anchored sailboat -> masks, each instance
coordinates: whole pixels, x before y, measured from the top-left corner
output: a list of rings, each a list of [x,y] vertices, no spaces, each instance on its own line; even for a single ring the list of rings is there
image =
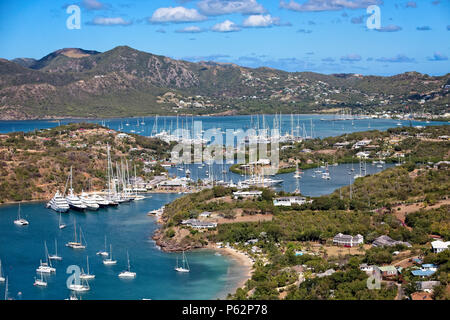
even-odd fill
[[[113,265],[117,264],[117,261],[112,259],[112,245],[110,245],[110,251],[109,258],[108,258],[104,260],[103,259],[103,264],[106,265]]]
[[[39,273],[41,274],[41,278],[39,279],[38,280],[35,276],[35,281],[33,285],[35,286],[46,287],[47,287],[47,283],[44,279],[43,277],[43,273]]]
[[[73,242],[69,242],[65,245],[73,249],[85,249],[87,245],[83,245],[82,240],[82,230],[80,226],[80,239],[78,243],[77,239],[76,225],[76,221],[75,219],[74,226],[74,240]]]
[[[94,279],[95,277],[95,275],[90,274],[89,261],[88,256],[86,257],[87,261],[87,273],[84,273],[84,271],[82,268],[82,273],[80,275],[80,279],[89,280]]]
[[[108,257],[109,253],[107,251],[106,238],[106,234],[105,236],[104,251],[101,251],[97,252],[97,255],[104,256],[104,257]]]
[[[14,224],[21,226],[24,226],[29,224],[29,223],[26,219],[22,218],[21,217],[20,212],[21,206],[19,202],[18,214],[18,218],[14,221]]]
[[[55,254],[50,256],[49,257],[50,260],[56,260],[61,261],[62,259],[62,257],[60,256],[58,256],[57,247],[57,241],[55,238]]]
[[[187,273],[191,271],[190,270],[188,262],[184,252],[183,250],[182,257],[182,266],[179,266],[178,263],[178,257],[177,260],[177,264],[175,270],[175,271],[183,273]]]
[[[128,279],[137,277],[135,272],[131,272],[130,267],[130,263],[129,254],[127,250],[127,257],[128,267],[126,271],[122,271],[118,276],[120,277],[118,278],[126,278]]]

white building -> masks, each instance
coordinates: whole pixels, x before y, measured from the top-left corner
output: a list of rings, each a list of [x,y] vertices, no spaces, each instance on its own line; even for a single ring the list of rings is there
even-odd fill
[[[432,250],[435,253],[439,253],[447,249],[448,249],[449,245],[450,245],[450,241],[445,242],[438,240],[436,241],[431,242]]]
[[[238,191],[233,193],[233,195],[235,199],[242,198],[252,198],[259,197],[262,195],[262,191],[254,190],[256,191]]]
[[[336,245],[340,246],[351,247],[356,246],[360,244],[363,244],[363,236],[359,234],[353,237],[354,236],[349,235],[345,235],[341,233],[338,233],[333,239],[333,244]]]
[[[273,200],[274,206],[284,206],[289,207],[295,204],[302,205],[306,203],[306,198],[293,196],[294,197],[284,197],[278,198]]]

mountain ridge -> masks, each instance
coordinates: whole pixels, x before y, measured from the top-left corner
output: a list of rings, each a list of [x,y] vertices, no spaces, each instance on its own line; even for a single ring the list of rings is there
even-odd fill
[[[332,109],[348,108],[356,112],[371,112],[375,110],[398,110],[403,108],[441,112],[447,108],[449,102],[448,89],[444,86],[450,82],[450,74],[435,77],[413,72],[388,77],[341,74],[328,75],[311,72],[290,72],[264,67],[254,69],[233,64],[224,64],[211,61],[193,62],[178,60],[137,50],[127,46],[119,46],[105,52],[75,48],[66,48],[55,51],[38,60],[23,58],[11,60],[0,60],[0,120],[70,117],[75,116],[92,117],[139,116],[158,114],[215,114],[232,112],[236,114],[260,112],[271,113],[278,111],[299,113],[322,112]]]

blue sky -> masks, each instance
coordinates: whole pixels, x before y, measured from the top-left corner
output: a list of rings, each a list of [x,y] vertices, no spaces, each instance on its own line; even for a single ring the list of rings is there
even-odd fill
[[[291,71],[310,71],[324,73],[355,73],[381,75],[390,75],[410,71],[416,71],[433,75],[441,75],[450,72],[450,0],[422,0],[418,1],[374,0],[157,0],[79,0],[72,1],[0,0],[0,57],[8,59],[19,57],[40,58],[57,49],[73,47],[101,51],[107,51],[119,45],[126,45],[144,51],[190,61],[211,60],[222,62],[231,62],[250,67],[266,66]],[[68,30],[65,23],[69,16],[66,12],[67,5],[79,5],[81,12],[81,29]],[[365,9],[372,4],[379,5],[381,16],[381,29],[371,30],[366,27],[368,16]]]

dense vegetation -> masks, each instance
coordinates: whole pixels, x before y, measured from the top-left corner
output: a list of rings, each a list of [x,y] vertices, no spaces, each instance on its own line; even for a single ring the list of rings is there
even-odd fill
[[[116,139],[116,132],[94,124],[79,123],[61,126],[50,129],[27,133],[19,132],[7,134],[0,137],[0,202],[28,200],[46,199],[58,189],[62,192],[65,188],[70,167],[73,167],[73,186],[76,192],[83,190],[100,190],[106,187],[106,166],[107,156],[106,147],[108,143],[111,148],[111,153],[113,164],[128,161],[130,173],[134,175],[134,164],[138,175],[148,177],[152,174],[143,172],[144,165],[143,161],[167,157],[167,145],[161,141],[135,135],[131,135],[124,139]],[[165,169],[159,168],[153,174],[157,174]]]

